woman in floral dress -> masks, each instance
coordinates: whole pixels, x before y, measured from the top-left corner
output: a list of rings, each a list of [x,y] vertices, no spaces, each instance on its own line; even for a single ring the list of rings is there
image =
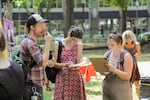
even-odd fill
[[[60,72],[57,74],[56,79],[54,95],[54,100],[86,100],[85,90],[84,83],[82,76],[80,72],[77,68],[73,67],[69,67],[72,66],[75,64],[80,63],[82,57],[83,45],[81,40],[83,36],[83,30],[80,28],[76,26],[72,26],[69,31],[68,34],[68,35],[63,41],[62,39],[63,48],[62,46],[61,59],[61,63],[56,63],[55,65],[60,68]],[[58,51],[58,41],[56,41],[54,45],[54,56],[55,60],[57,59]]]

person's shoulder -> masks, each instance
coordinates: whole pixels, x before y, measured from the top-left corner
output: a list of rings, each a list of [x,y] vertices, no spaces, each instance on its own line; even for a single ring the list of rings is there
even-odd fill
[[[83,45],[83,43],[84,42],[80,41],[78,43],[79,47],[81,45]]]
[[[11,62],[11,66],[10,67],[15,71],[21,73],[19,72],[23,73],[23,69],[22,68],[18,63],[14,61],[9,61]]]
[[[107,50],[104,54],[104,57],[108,58],[111,52],[109,49],[108,52]]]
[[[54,45],[58,45],[57,46],[61,43],[63,46],[63,41],[59,40],[55,40],[54,43]]]
[[[27,36],[22,40],[20,45],[22,46],[26,44],[27,42],[31,43],[32,42]]]
[[[126,50],[124,50],[121,52],[124,58],[127,59],[132,58],[132,55]]]
[[[134,44],[139,47],[140,47],[140,43],[138,41]]]

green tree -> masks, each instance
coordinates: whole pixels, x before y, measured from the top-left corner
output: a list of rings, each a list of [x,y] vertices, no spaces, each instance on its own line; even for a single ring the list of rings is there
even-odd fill
[[[14,2],[17,6],[18,3],[20,3],[20,6],[24,8],[26,8],[27,13],[30,14],[31,12],[30,13],[30,8],[34,8],[35,12],[40,14],[45,17],[47,16],[47,12],[49,12],[56,0],[14,0]]]
[[[5,2],[6,5],[4,9],[4,17],[10,20],[12,20],[12,13],[13,5],[12,4],[13,0],[2,0],[2,4]]]
[[[36,10],[34,11],[40,14],[45,17],[49,14],[46,12],[50,12],[50,9],[54,7],[56,4],[56,2],[60,4],[61,4],[61,1],[64,1],[62,3],[63,11],[64,21],[63,29],[64,29],[65,36],[68,36],[66,35],[68,30],[71,25],[73,25],[74,20],[73,15],[74,17],[73,12],[74,4],[74,0],[63,0],[65,1],[61,0],[18,0],[14,0],[14,3],[17,4],[18,2],[19,1],[19,3],[22,5],[20,6],[26,8],[27,12],[30,13],[31,13],[29,9],[29,8],[33,8]]]
[[[126,23],[127,13],[127,9],[131,1],[132,0],[105,0],[103,1],[107,4],[106,5],[113,7],[119,7],[121,11],[121,19],[120,28],[122,29],[120,29],[122,33],[125,29],[126,31]]]
[[[141,5],[145,5],[149,3],[147,2],[150,2],[150,0],[139,0],[139,1]]]
[[[74,4],[74,0],[63,0],[63,1],[62,5],[63,9],[64,23],[63,21],[64,25],[63,24],[64,29],[63,27],[64,30],[63,30],[65,34],[64,34],[66,38],[68,30],[70,27],[70,26],[74,24],[74,17],[73,13],[74,11],[73,12]]]

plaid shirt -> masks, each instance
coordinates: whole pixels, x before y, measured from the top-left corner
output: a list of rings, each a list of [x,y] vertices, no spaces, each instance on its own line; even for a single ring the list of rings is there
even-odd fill
[[[21,57],[24,61],[29,62],[29,60],[31,57],[32,55],[32,57],[36,63],[36,65],[32,66],[30,67],[32,67],[31,71],[27,74],[27,80],[32,80],[32,82],[40,86],[44,85],[44,74],[45,76],[44,68],[41,66],[42,64],[43,59],[41,58],[43,58],[41,53],[40,48],[36,42],[31,38],[30,37],[26,37],[22,42],[20,46],[21,52],[20,57],[21,55]]]

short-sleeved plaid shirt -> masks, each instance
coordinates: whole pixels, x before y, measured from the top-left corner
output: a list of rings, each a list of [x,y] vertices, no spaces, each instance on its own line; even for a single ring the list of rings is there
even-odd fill
[[[45,75],[44,70],[45,69],[41,66],[42,64],[43,59],[41,58],[43,58],[41,52],[40,48],[36,42],[31,38],[30,37],[26,37],[22,42],[20,46],[21,51],[20,55],[23,60],[27,62],[29,62],[29,60],[31,57],[32,55],[32,57],[36,63],[36,65],[32,66],[31,73],[30,71],[27,75],[27,80],[32,80],[32,82],[40,86],[44,85],[44,73]]]

